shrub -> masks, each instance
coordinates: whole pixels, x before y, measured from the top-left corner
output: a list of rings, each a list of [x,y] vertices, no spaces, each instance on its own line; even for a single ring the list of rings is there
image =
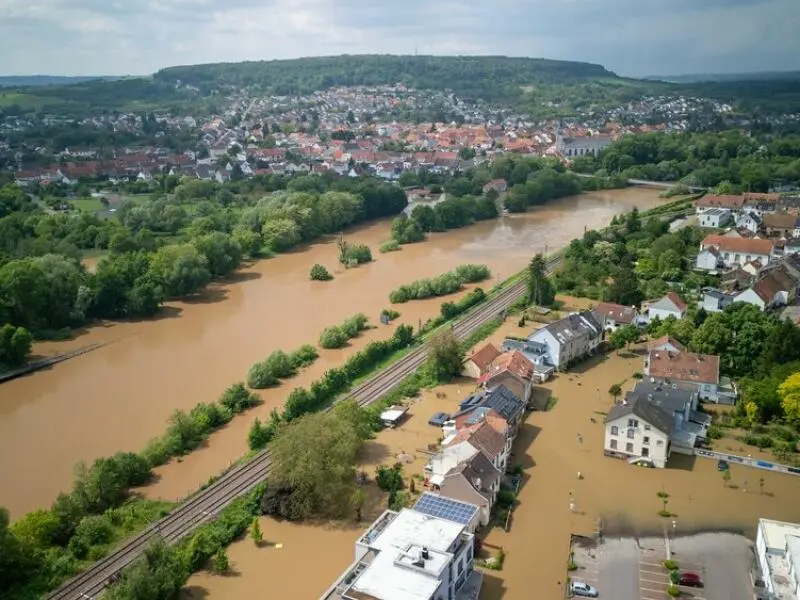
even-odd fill
[[[270,354],[264,363],[267,369],[271,372],[272,376],[278,379],[291,377],[295,373],[295,369],[289,355],[279,349]]]
[[[675,585],[671,584],[670,584],[667,589],[667,594],[672,597],[676,597],[680,596],[681,593],[680,588]]]
[[[669,573],[669,577],[671,584],[677,585],[679,583],[680,579],[680,574],[679,570],[675,569],[676,570],[671,570]]]
[[[422,279],[400,287],[390,293],[390,301],[394,303],[401,303],[416,299],[422,299],[450,294],[459,291],[465,283],[470,283],[483,280],[491,276],[488,267],[481,265],[472,265],[468,264],[459,266],[453,271],[428,279]]]
[[[350,338],[354,338],[362,331],[368,328],[368,319],[364,314],[360,313],[346,319],[341,326],[342,331]]]
[[[381,311],[381,316],[385,318],[389,321],[394,320],[400,316],[400,313],[397,311],[389,309],[385,309]]]
[[[383,253],[387,253],[396,251],[401,250],[401,245],[398,241],[393,239],[383,243],[379,247],[379,252]]]
[[[305,344],[292,353],[290,355],[290,360],[294,368],[297,369],[310,365],[317,359],[319,355],[316,349],[311,345]]]
[[[328,281],[333,279],[333,275],[321,264],[316,264],[311,268],[310,275],[310,279],[318,281]]]
[[[667,559],[662,563],[665,569],[669,571],[671,571],[679,569],[679,567],[678,563],[673,560],[669,559]]]
[[[348,340],[349,339],[346,333],[338,326],[333,326],[324,329],[319,338],[319,344],[322,348],[329,349],[335,349],[344,347]]]
[[[253,365],[248,372],[247,377],[247,382],[248,386],[254,389],[262,389],[273,386],[278,384],[279,380],[272,372],[266,363],[267,362],[258,362]]]
[[[720,439],[724,437],[724,434],[721,427],[716,424],[712,424],[708,430],[708,435],[709,439]]]
[[[514,505],[516,501],[516,495],[510,490],[501,488],[498,494],[497,498],[497,502],[500,507],[508,508]]]
[[[402,470],[402,464],[396,463],[393,467],[389,467],[382,465],[376,468],[376,482],[381,490],[392,493],[402,489],[404,485]]]

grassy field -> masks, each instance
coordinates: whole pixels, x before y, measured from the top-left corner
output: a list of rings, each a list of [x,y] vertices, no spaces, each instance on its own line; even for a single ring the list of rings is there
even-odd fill
[[[89,198],[80,198],[72,200],[70,202],[74,209],[84,212],[95,213],[106,209],[100,199],[88,197]]]

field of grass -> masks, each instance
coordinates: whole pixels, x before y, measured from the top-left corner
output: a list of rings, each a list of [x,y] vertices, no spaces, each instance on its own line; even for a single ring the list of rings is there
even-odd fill
[[[83,212],[95,213],[106,209],[100,199],[88,197],[86,198],[79,198],[71,200],[70,203],[76,210]]]

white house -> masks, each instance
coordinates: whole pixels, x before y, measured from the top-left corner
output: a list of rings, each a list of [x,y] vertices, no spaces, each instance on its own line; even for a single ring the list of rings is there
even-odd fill
[[[451,443],[444,447],[438,452],[432,456],[429,462],[425,465],[424,470],[427,477],[442,477],[452,469],[461,463],[469,460],[480,451],[467,441],[463,440],[456,443]]]
[[[630,307],[608,302],[601,302],[594,308],[592,312],[595,318],[603,327],[607,331],[613,331],[619,327],[625,325],[637,324],[639,318],[639,314],[635,307]]]
[[[482,575],[474,569],[475,536],[467,531],[465,524],[411,509],[403,509],[399,512],[385,511],[355,543],[355,560],[322,596],[319,600],[362,600],[368,598],[378,600],[437,600],[449,598],[456,600],[474,600],[482,582]]]
[[[675,292],[671,291],[657,301],[649,305],[647,315],[650,322],[657,317],[662,320],[672,316],[677,319],[683,318],[686,314],[687,306],[679,296]]]
[[[637,401],[630,403],[619,403],[609,411],[605,419],[604,455],[629,459],[644,458],[650,459],[657,468],[664,468],[671,452],[670,436],[673,429],[673,420],[664,412],[646,402]]]
[[[528,341],[544,349],[543,356],[544,362],[560,370],[568,368],[571,363],[594,352],[602,339],[603,333],[603,328],[590,311],[583,311],[578,313],[573,313],[562,319],[535,331],[528,337]]]
[[[713,288],[706,288],[703,292],[703,297],[700,305],[705,311],[710,313],[723,311],[727,306],[733,303],[735,296],[732,295]]]
[[[800,598],[800,524],[770,520],[761,518],[758,524],[756,542],[756,554],[764,585],[773,598]]]
[[[740,238],[717,235],[708,235],[701,243],[700,251],[714,247],[719,254],[722,264],[728,268],[740,266],[752,261],[757,260],[765,265],[770,262],[774,246],[772,241],[759,238]]]
[[[778,267],[765,273],[750,287],[734,297],[736,302],[744,302],[755,305],[761,310],[787,305],[794,301],[796,295],[797,283],[784,268]]]
[[[703,212],[698,215],[698,222],[699,226],[707,228],[720,228],[724,227],[733,221],[733,218],[731,210],[724,208],[713,208]]]
[[[763,227],[763,219],[758,213],[747,210],[740,214],[736,221],[736,226],[747,230],[756,235]]]
[[[720,256],[715,247],[710,247],[700,251],[696,258],[696,268],[705,271],[716,271],[721,264]]]
[[[644,373],[655,381],[668,383],[675,382],[696,385],[700,398],[716,402],[727,401],[720,392],[720,361],[718,356],[693,353],[682,351],[665,351],[651,347],[644,361]]]

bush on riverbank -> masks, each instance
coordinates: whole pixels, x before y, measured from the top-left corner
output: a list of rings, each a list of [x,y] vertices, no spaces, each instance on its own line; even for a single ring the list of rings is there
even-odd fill
[[[4,366],[13,367],[19,366],[25,363],[31,351],[33,339],[32,335],[23,327],[16,327],[10,324],[5,324],[0,327],[0,372],[2,372]]]
[[[309,345],[304,345],[293,353],[287,354],[280,350],[272,352],[268,358],[253,365],[250,369],[247,376],[247,383],[250,388],[257,389],[264,389],[278,384],[281,379],[292,377],[298,369],[311,364],[318,356],[316,349]]]
[[[319,345],[325,349],[336,349],[344,347],[349,339],[356,337],[362,331],[368,328],[368,318],[364,315],[360,313],[346,319],[340,326],[332,326],[324,329],[320,336]]]
[[[393,239],[383,243],[379,247],[379,253],[387,253],[397,251],[401,249],[401,246],[399,241]]]
[[[460,290],[465,283],[471,283],[481,281],[490,277],[490,270],[484,265],[464,264],[452,271],[429,279],[422,279],[403,286],[391,292],[389,298],[392,303],[402,303],[416,299],[422,299],[454,293]]]
[[[372,254],[370,248],[363,244],[346,242],[341,235],[337,243],[339,251],[338,261],[347,268],[370,262],[373,260]]]

